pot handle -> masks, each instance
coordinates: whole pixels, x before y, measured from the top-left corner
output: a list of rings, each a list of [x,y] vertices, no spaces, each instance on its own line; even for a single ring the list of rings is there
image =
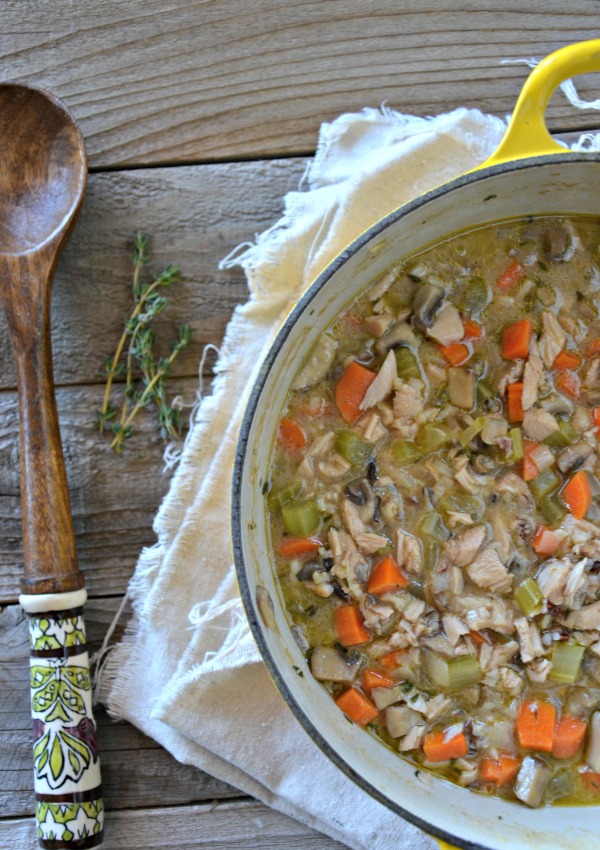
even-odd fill
[[[497,149],[478,169],[501,163],[545,154],[566,153],[566,149],[554,140],[548,131],[545,121],[545,112],[552,94],[561,83],[573,76],[600,71],[600,39],[593,39],[566,46],[550,54],[537,65],[526,80],[516,104],[507,129]]]

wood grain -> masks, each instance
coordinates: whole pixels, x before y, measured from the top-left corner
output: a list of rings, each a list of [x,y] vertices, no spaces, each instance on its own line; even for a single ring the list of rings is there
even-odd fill
[[[115,456],[94,429],[95,412],[101,405],[102,358],[114,350],[130,305],[130,234],[138,227],[154,235],[157,268],[177,260],[183,269],[184,281],[171,290],[169,307],[158,326],[157,350],[165,350],[182,322],[191,323],[195,342],[174,365],[173,374],[191,376],[172,384],[172,392],[193,403],[198,386],[197,370],[202,348],[207,343],[219,344],[234,307],[248,298],[245,278],[240,269],[218,271],[218,261],[240,242],[249,240],[280,216],[283,194],[296,187],[306,164],[299,160],[132,171],[127,173],[93,175],[79,223],[57,271],[52,300],[52,329],[58,406],[80,565],[90,593],[123,593],[142,547],[154,541],[151,524],[169,483],[161,471],[162,445],[154,432],[154,421],[145,414],[139,420],[143,442],[132,442],[122,457]],[[15,601],[22,572],[16,393],[0,391],[0,556],[0,600]],[[5,315],[0,314],[0,387],[14,387],[16,382]]]
[[[117,460],[98,439],[90,422],[99,403],[102,359],[113,349],[128,308],[130,233],[138,227],[155,235],[158,266],[177,261],[183,268],[184,282],[172,295],[158,338],[166,346],[181,323],[191,320],[197,341],[176,364],[176,390],[193,399],[199,355],[205,342],[219,343],[234,306],[248,297],[241,269],[218,271],[218,261],[240,242],[250,241],[280,216],[283,194],[295,188],[306,164],[302,159],[276,159],[314,152],[319,125],[343,112],[386,103],[399,110],[428,116],[463,104],[504,116],[511,110],[528,69],[501,63],[501,59],[543,55],[563,44],[600,35],[597,0],[507,2],[430,0],[417,4],[402,0],[329,0],[319,3],[307,0],[144,0],[53,3],[49,0],[3,0],[0,34],[0,79],[22,79],[50,87],[72,107],[86,135],[94,171],[78,228],[60,264],[54,288],[52,322],[59,410],[80,562],[92,595],[85,612],[91,641],[99,643],[116,609],[142,547],[154,540],[151,524],[169,482],[161,472],[162,448],[149,421],[141,422],[144,443]],[[237,799],[237,790],[182,764],[127,723],[113,723],[101,709],[97,712],[109,817],[106,847],[115,850],[182,848],[335,850],[339,845],[254,801]],[[34,850],[26,633],[20,610],[11,603],[0,612],[3,661],[0,667],[0,850]],[[0,600],[15,602],[21,570],[20,525],[15,380],[4,317],[0,320]],[[554,130],[597,127],[598,113],[573,110],[559,94],[551,103],[550,122]],[[597,97],[598,83],[582,79],[582,94]]]
[[[329,0],[325,3],[258,0],[172,0],[167,5],[161,0],[97,0],[93,3],[42,3],[38,0],[2,0],[4,26],[0,35],[0,77],[48,86],[66,101],[82,124],[94,168],[267,157],[314,151],[319,125],[341,113],[386,103],[403,112],[432,115],[464,104],[503,116],[511,111],[527,71],[521,66],[500,64],[505,59],[544,55],[565,44],[600,35],[597,0],[544,0],[509,0],[500,4],[491,0],[430,0],[417,4],[400,0]],[[551,125],[555,128],[587,127],[594,118],[569,106],[561,96],[551,103]],[[589,94],[599,89],[593,83],[581,89]]]
[[[70,233],[82,202],[87,178],[87,166],[84,142],[78,127],[62,105],[39,91],[25,86],[4,84],[0,88],[0,144],[2,151],[2,179],[0,185],[0,292],[16,366],[19,404],[22,525],[24,575],[21,584],[22,592],[30,594],[63,593],[81,588],[84,580],[78,569],[69,498],[53,385],[50,321],[51,286],[58,258]]]
[[[124,592],[142,547],[156,541],[151,524],[168,486],[168,476],[162,470],[163,445],[150,410],[136,420],[138,438],[133,437],[121,456],[114,455],[106,440],[95,431],[95,411],[100,407],[103,389],[99,386],[87,387],[70,387],[57,390],[57,399],[80,568],[84,573],[88,594],[104,596]],[[16,602],[22,570],[16,395],[14,391],[0,392],[0,561],[0,602]],[[196,378],[172,382],[172,391],[192,402],[198,384]]]
[[[181,850],[241,850],[304,850],[344,850],[344,845],[330,839],[302,824],[257,802],[246,799],[180,807],[149,809],[108,813],[104,850],[164,850],[169,847]],[[0,850],[37,850],[33,821],[21,819],[0,821]]]
[[[306,165],[304,160],[279,161],[157,169],[91,175],[80,219],[57,269],[52,296],[52,336],[56,385],[97,383],[102,380],[103,359],[114,352],[125,320],[131,309],[131,238],[137,228],[152,235],[156,272],[171,262],[181,267],[183,280],[168,291],[169,306],[157,323],[157,351],[167,352],[180,324],[190,322],[195,342],[175,362],[172,375],[196,375],[203,347],[207,343],[219,344],[234,307],[248,298],[247,282],[241,269],[218,270],[219,261],[241,243],[251,241],[281,216],[284,194],[296,188]],[[0,310],[0,389],[17,386],[5,317]]]

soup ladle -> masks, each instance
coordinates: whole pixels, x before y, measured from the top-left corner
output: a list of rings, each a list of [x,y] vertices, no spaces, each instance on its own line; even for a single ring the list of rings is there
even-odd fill
[[[30,670],[37,833],[41,847],[94,847],[103,842],[103,815],[96,729],[92,713],[90,676],[83,613],[86,591],[78,566],[68,488],[54,393],[50,328],[50,292],[57,261],[70,233],[83,199],[88,171],[83,136],[66,107],[53,95],[32,87],[9,83],[0,85],[0,294],[8,325],[16,368],[20,424],[20,459],[24,573],[19,600],[29,620]]]

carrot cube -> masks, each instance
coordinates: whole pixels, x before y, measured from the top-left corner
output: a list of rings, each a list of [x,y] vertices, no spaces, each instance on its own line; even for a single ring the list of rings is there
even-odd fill
[[[556,710],[552,704],[539,700],[526,700],[520,707],[516,725],[518,742],[522,748],[551,753],[553,745],[556,721]]]
[[[345,691],[335,700],[336,704],[349,718],[360,726],[365,726],[376,718],[378,714],[378,710],[374,704],[363,694],[357,688],[351,687]]]

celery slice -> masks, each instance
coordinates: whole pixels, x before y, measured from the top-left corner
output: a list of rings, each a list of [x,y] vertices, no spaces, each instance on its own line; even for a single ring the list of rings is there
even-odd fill
[[[449,676],[448,691],[458,691],[478,683],[481,679],[481,671],[477,658],[471,655],[467,655],[450,660],[448,664],[448,672]]]
[[[435,512],[429,512],[423,516],[418,526],[419,531],[422,535],[433,539],[439,542],[444,542],[448,536],[448,532],[440,515]]]
[[[496,397],[497,393],[492,386],[487,380],[483,379],[477,382],[477,398],[479,403],[483,403],[490,400],[495,397]]]
[[[441,657],[430,651],[425,652],[425,670],[432,683],[442,690],[453,692],[458,691],[478,683],[481,679],[481,670],[477,658],[471,655],[463,656],[449,660]]]
[[[551,659],[553,666],[548,677],[553,681],[568,684],[575,683],[578,679],[585,651],[585,647],[577,644],[559,643],[553,647]]]
[[[465,492],[457,492],[455,493],[447,493],[438,500],[437,507],[439,510],[445,513],[453,512],[466,513],[475,518],[480,518],[483,511],[483,505],[481,499],[476,495]]]
[[[443,658],[428,650],[424,651],[424,664],[427,675],[433,684],[439,688],[446,690],[449,682],[448,659]]]
[[[579,436],[571,423],[565,420],[559,420],[559,429],[548,436],[544,442],[551,448],[565,448],[575,443],[579,438]]]
[[[440,548],[438,544],[435,540],[431,539],[425,542],[424,549],[424,567],[427,572],[431,572],[435,567],[438,561]]]
[[[555,526],[561,523],[567,512],[564,504],[557,494],[550,494],[541,499],[539,507],[545,521],[548,526]]]
[[[269,501],[272,506],[282,508],[291,501],[298,499],[302,492],[304,484],[300,480],[294,479],[285,486],[270,497]]]
[[[515,462],[522,459],[524,456],[524,446],[522,433],[521,429],[517,427],[510,430],[509,435],[512,441],[512,451],[510,455],[510,462]]]
[[[405,379],[422,377],[417,358],[409,348],[401,347],[395,350],[395,355],[397,367],[397,374],[399,378]]]
[[[527,578],[518,585],[514,594],[515,601],[525,616],[530,617],[535,615],[541,612],[543,603],[543,595],[536,580],[532,578]]]
[[[539,501],[551,493],[559,487],[560,483],[560,479],[551,468],[539,474],[534,480],[529,482],[529,486],[532,494],[537,501]]]
[[[287,504],[283,507],[281,512],[284,525],[288,533],[293,536],[300,537],[305,537],[314,534],[317,530],[319,525],[320,513],[315,499],[312,499],[300,501],[293,501]]]
[[[465,448],[481,431],[485,423],[485,417],[478,417],[465,429],[460,434],[458,439],[462,447]]]
[[[479,313],[489,303],[490,297],[490,291],[488,286],[483,279],[477,277],[473,277],[466,286],[463,292],[460,304],[461,309],[471,313]]]
[[[337,432],[335,439],[335,448],[338,453],[354,467],[358,468],[366,465],[372,454],[373,450],[373,446],[362,439],[354,431],[345,429]]]
[[[448,442],[450,437],[447,427],[438,423],[432,422],[423,425],[416,437],[416,443],[419,449],[425,453],[430,453],[440,448]]]
[[[391,451],[397,464],[404,464],[413,463],[421,458],[421,453],[414,441],[398,440],[393,443]]]

